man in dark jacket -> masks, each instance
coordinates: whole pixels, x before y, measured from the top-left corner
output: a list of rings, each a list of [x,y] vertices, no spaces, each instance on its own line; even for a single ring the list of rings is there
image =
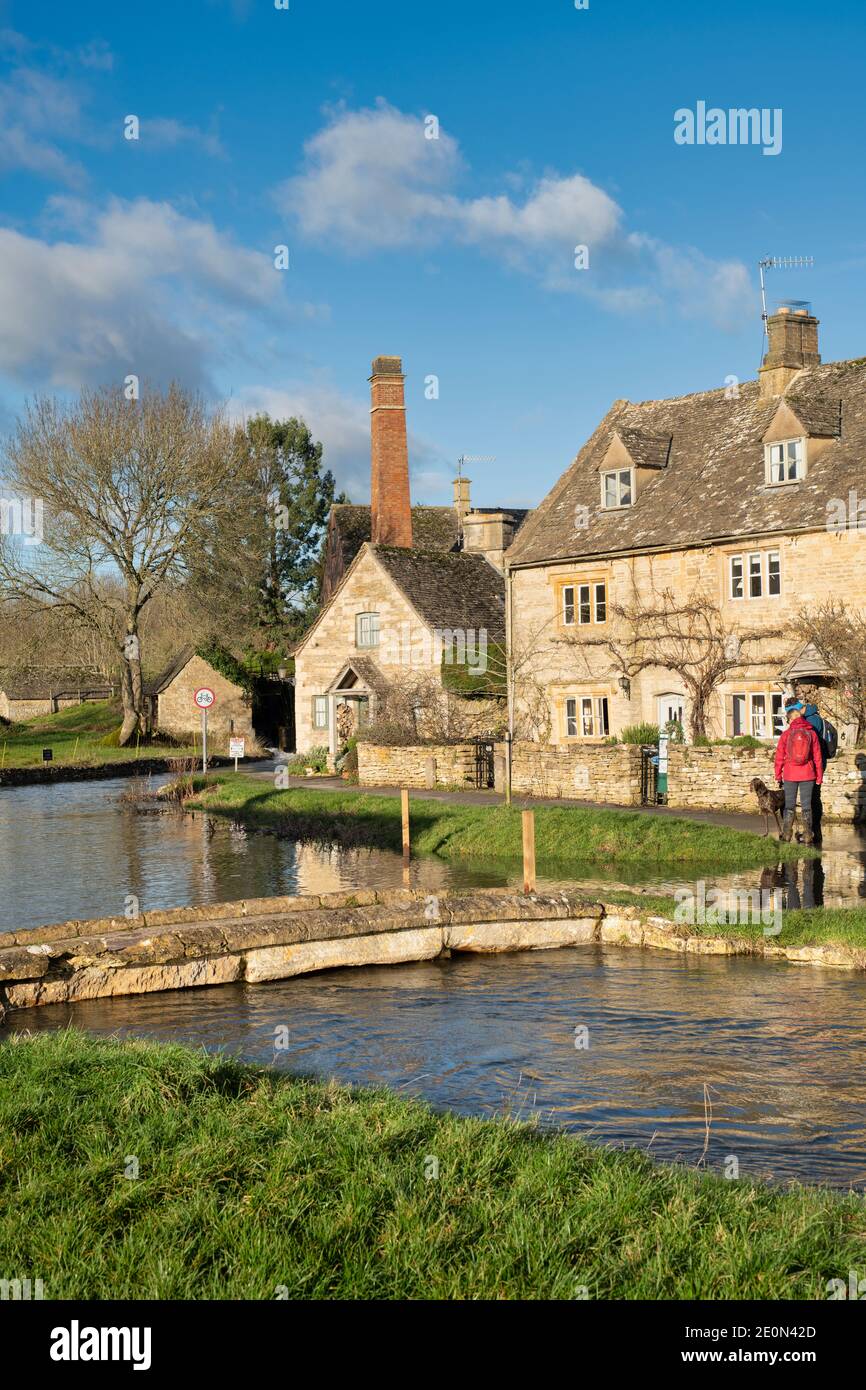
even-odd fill
[[[811,724],[818,736],[822,758],[822,773],[826,771],[828,756],[827,743],[825,739],[825,725],[817,706],[813,703],[806,703],[803,712],[803,717]],[[813,836],[815,843],[821,843],[823,836],[822,831],[823,809],[820,784],[816,784],[813,794],[812,804]]]
[[[803,704],[799,701],[790,701],[784,709],[789,723],[778,742],[775,758],[775,775],[779,785],[784,787],[785,799],[783,827],[779,840],[791,841],[798,795],[804,827],[804,843],[813,844],[812,798],[816,785],[820,786],[823,780],[823,763],[820,742],[814,728],[803,716]]]

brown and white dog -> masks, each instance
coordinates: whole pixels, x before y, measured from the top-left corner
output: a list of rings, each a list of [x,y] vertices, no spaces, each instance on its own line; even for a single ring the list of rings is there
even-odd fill
[[[781,813],[784,809],[784,792],[778,789],[768,788],[761,779],[755,778],[750,783],[750,787],[755,794],[761,811],[765,816],[765,836],[769,835],[769,821],[770,815],[774,816],[779,834],[782,830],[782,822]]]

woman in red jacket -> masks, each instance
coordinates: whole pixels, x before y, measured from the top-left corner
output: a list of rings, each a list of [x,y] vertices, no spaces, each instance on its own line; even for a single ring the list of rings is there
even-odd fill
[[[783,827],[780,838],[783,842],[791,840],[799,793],[801,814],[804,826],[804,844],[813,844],[812,797],[815,786],[820,786],[823,779],[821,747],[816,731],[803,716],[803,706],[801,701],[792,701],[784,707],[789,723],[778,742],[775,758],[775,775],[780,787],[784,787],[785,801]]]

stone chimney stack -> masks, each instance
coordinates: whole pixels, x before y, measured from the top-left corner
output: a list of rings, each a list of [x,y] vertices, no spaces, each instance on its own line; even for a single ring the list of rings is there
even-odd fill
[[[818,322],[807,305],[793,307],[781,305],[767,320],[769,347],[759,374],[761,400],[781,395],[795,375],[804,368],[820,364],[821,360],[818,341]]]
[[[461,529],[463,518],[471,508],[470,492],[471,484],[470,479],[460,475],[453,481],[453,503],[458,519],[458,524]]]
[[[380,356],[373,360],[371,381],[371,537],[373,544],[412,548],[412,525],[409,483],[407,434],[402,363],[400,357]]]

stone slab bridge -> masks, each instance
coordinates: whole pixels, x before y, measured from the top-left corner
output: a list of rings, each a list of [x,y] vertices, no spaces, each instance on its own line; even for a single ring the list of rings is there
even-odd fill
[[[748,954],[841,968],[866,969],[866,953],[839,947],[786,947],[768,940],[703,936],[683,925],[627,907],[590,902],[574,892],[524,894],[507,889],[429,893],[408,889],[331,894],[318,897],[278,897],[157,911],[133,917],[73,921],[0,935],[0,1016],[33,1006],[239,982],[260,983],[338,967],[392,964],[434,959],[455,952],[496,953],[595,944],[649,947],[705,954]]]

